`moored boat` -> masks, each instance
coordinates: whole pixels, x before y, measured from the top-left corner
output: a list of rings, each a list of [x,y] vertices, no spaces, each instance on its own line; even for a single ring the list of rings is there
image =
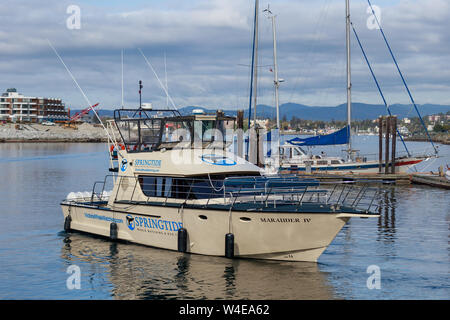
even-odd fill
[[[302,179],[292,176],[263,177],[260,168],[227,151],[225,128],[234,126],[234,118],[218,115],[196,114],[182,117],[176,110],[116,110],[110,136],[118,139],[112,142],[117,160],[110,160],[117,164],[115,173],[106,176],[103,181],[95,183],[91,194],[68,197],[61,203],[66,231],[75,230],[159,248],[206,255],[292,261],[308,261],[315,262],[350,218],[355,217],[365,218],[376,217],[376,197],[379,189],[341,185],[324,185],[313,179]],[[105,193],[108,183],[113,183],[113,189]]]

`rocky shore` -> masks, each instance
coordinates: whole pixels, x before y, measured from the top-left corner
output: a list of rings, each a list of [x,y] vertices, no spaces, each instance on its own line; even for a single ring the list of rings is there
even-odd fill
[[[431,134],[431,138],[433,142],[438,143],[444,144],[446,145],[450,145],[450,134],[448,133],[443,133],[439,134]],[[407,137],[403,140],[407,141],[419,141],[428,142],[429,140],[427,136],[423,135],[424,136],[419,136]]]
[[[39,124],[23,124],[19,125],[13,124],[6,124],[0,125],[0,142],[78,142],[103,142],[107,141],[107,137],[102,127],[91,125],[93,124],[83,123],[75,128],[67,127],[63,125],[57,124],[53,126],[46,126]]]

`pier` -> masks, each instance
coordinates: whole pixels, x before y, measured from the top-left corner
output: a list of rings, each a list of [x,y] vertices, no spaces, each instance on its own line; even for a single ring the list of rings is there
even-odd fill
[[[313,178],[325,182],[347,182],[362,183],[379,182],[388,184],[405,185],[410,185],[413,181],[413,174],[407,173],[383,174],[385,173],[325,173],[321,172],[315,173],[316,172],[308,173],[299,173],[292,171],[287,170],[280,173],[285,174],[295,174],[299,177],[309,178]]]

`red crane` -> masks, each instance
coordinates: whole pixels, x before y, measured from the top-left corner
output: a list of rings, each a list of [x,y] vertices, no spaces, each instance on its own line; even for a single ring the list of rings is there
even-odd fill
[[[87,114],[92,110],[100,104],[98,103],[94,105],[82,110],[83,111],[78,112],[73,116],[70,118],[69,122],[74,122],[79,120],[83,115]]]

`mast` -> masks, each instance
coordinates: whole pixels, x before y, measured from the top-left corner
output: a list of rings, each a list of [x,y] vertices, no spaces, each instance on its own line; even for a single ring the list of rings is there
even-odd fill
[[[350,38],[350,11],[349,0],[346,0],[346,42],[347,64],[347,121],[349,137],[348,147],[347,151],[348,155],[348,159],[351,159],[352,155],[351,156],[352,151],[351,140],[351,108],[352,104],[351,99],[351,86],[352,88],[351,79],[351,61]]]
[[[255,25],[254,46],[254,81],[253,79],[254,87],[254,97],[253,95],[254,103],[253,101],[254,109],[254,125],[256,128],[256,123],[257,115],[256,117],[257,99],[257,95],[258,67],[258,53],[259,31],[259,0],[256,0],[255,5]]]
[[[276,113],[277,121],[277,129],[280,130],[280,125],[279,104],[279,91],[280,81],[278,77],[277,53],[276,31],[276,26],[275,22],[276,16],[272,14],[271,18],[272,22],[273,36],[273,47],[274,70],[274,75],[275,97]]]
[[[257,55],[258,21],[259,0],[255,0],[254,28],[253,33],[253,41],[252,52],[251,67],[250,88],[249,101],[248,124],[248,129],[250,129],[252,110],[252,101],[253,95],[255,96],[254,100],[255,112],[255,120],[254,124],[256,124],[256,101],[257,103],[256,96],[256,89],[254,94],[253,91],[256,86],[255,80],[257,76],[257,62],[255,58]],[[249,154],[250,136],[249,136],[247,145],[246,150],[246,159],[249,160]]]
[[[124,83],[123,74],[124,76],[123,69],[123,48],[121,51],[121,102],[122,110],[124,107]]]

